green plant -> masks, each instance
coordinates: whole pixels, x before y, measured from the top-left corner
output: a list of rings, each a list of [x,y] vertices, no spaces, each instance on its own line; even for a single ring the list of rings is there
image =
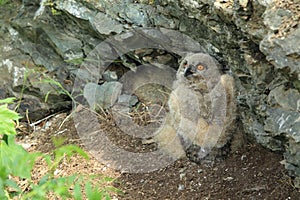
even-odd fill
[[[9,0],[0,0],[0,6],[1,6],[9,2]]]
[[[44,77],[46,78],[41,81],[43,83],[47,83],[53,86],[57,93],[61,94],[68,96],[72,101],[75,101],[71,93],[66,90],[62,85],[62,84],[52,78],[48,77]],[[48,92],[45,96],[45,101],[46,103],[51,92]]]
[[[75,98],[77,97],[73,97],[73,95],[67,90],[62,86],[62,84],[50,77],[45,76],[47,77],[40,82],[45,83],[47,83],[51,85],[52,85],[52,88],[53,86],[55,90],[58,94],[62,94],[68,96],[72,101],[73,102],[75,103],[74,106],[76,107],[76,102]],[[45,102],[49,101],[48,100],[49,94],[50,96],[51,91],[49,91],[45,96]],[[59,128],[61,128],[61,127],[64,123],[73,113],[72,111],[71,114],[67,116],[63,122],[61,124]]]
[[[20,199],[47,199],[47,194],[51,193],[53,195],[57,198],[65,199],[70,198],[77,200],[83,199],[84,194],[88,199],[110,199],[109,192],[119,192],[115,187],[106,186],[114,180],[112,179],[100,176],[85,176],[77,174],[64,177],[55,177],[54,173],[61,161],[66,158],[69,158],[75,154],[79,154],[88,160],[88,155],[80,148],[74,145],[66,145],[62,146],[64,140],[57,140],[53,142],[58,146],[51,155],[38,152],[32,153],[28,152],[15,142],[15,137],[16,133],[15,126],[15,122],[20,118],[17,113],[8,109],[8,104],[13,102],[15,98],[9,98],[4,100],[0,100],[0,135],[2,135],[0,146],[0,199],[11,199],[17,197]],[[48,166],[48,173],[44,176],[36,183],[31,180],[31,173],[38,158],[45,160]],[[26,188],[20,186],[18,180],[26,180]]]
[[[22,87],[20,92],[20,96],[19,96],[17,104],[15,108],[15,111],[18,111],[19,107],[20,109],[21,102],[23,98],[25,90],[27,89],[27,84],[26,86],[28,79],[29,73],[31,73],[30,69],[29,71],[28,68],[27,63],[26,65],[26,70],[24,72]]]

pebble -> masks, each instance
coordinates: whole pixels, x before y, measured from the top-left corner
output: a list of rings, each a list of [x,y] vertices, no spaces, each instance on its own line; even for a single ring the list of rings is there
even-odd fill
[[[181,191],[185,189],[185,186],[183,184],[179,184],[178,189],[178,191]]]

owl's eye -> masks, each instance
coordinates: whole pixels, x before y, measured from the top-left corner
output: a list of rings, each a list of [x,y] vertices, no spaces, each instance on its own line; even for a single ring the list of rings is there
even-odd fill
[[[185,60],[183,63],[183,65],[185,68],[188,67],[188,62]]]
[[[200,63],[197,67],[198,70],[201,71],[205,70],[205,67],[202,65]]]

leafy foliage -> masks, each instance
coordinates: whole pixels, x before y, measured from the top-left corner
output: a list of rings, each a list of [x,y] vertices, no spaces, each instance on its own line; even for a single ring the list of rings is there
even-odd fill
[[[14,98],[7,98],[9,99],[0,100],[0,104],[4,104],[2,105],[0,105],[0,130],[2,131],[1,134],[10,135],[15,135],[16,133],[14,126],[15,125],[14,121],[20,119],[19,115],[16,113],[8,109],[7,108],[7,104],[13,102]]]
[[[16,132],[15,127],[15,121],[21,117],[16,113],[8,109],[7,104],[11,103],[15,100],[12,97],[4,100],[0,100],[0,135],[2,135],[2,139],[0,139],[0,200],[10,199],[17,197],[20,199],[47,199],[47,195],[50,194],[58,198],[64,199],[71,198],[77,200],[85,199],[87,198],[91,200],[96,199],[110,199],[110,192],[119,192],[119,190],[108,185],[114,180],[103,176],[85,176],[77,174],[64,177],[55,177],[54,173],[61,161],[66,158],[69,158],[75,154],[79,154],[88,160],[88,154],[75,145],[61,145],[64,143],[60,141],[54,141],[57,147],[51,155],[45,154],[39,152],[31,153],[27,152],[23,147],[15,142],[15,136]],[[48,166],[48,173],[44,176],[36,183],[31,180],[31,173],[34,168],[34,163],[40,158],[45,160]],[[18,180],[26,180],[26,188],[20,186]]]
[[[0,6],[1,6],[9,2],[9,0],[0,0]]]

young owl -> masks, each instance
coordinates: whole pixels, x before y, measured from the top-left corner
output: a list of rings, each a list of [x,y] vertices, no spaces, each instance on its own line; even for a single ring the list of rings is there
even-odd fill
[[[181,131],[181,129],[177,132],[181,140],[187,155],[189,158],[197,162],[208,155],[214,156],[219,153],[218,150],[223,148],[228,143],[232,136],[232,130],[235,117],[234,86],[233,78],[228,75],[221,75],[214,59],[206,54],[198,53],[189,55],[181,62],[177,76],[179,83],[184,85],[189,88],[197,96],[198,104],[199,105],[193,106],[200,109],[190,110],[183,114],[193,115],[197,120],[195,124],[195,129],[192,135],[193,137],[185,131]],[[187,118],[185,115],[183,118]],[[185,127],[183,130],[187,130]]]
[[[168,101],[169,112],[166,117],[166,121],[162,128],[157,133],[153,139],[158,143],[160,150],[170,155],[174,158],[179,158],[185,156],[189,157],[192,161],[198,162],[208,155],[214,156],[218,149],[222,149],[228,142],[231,138],[232,134],[229,129],[233,126],[235,113],[234,92],[234,88],[233,79],[228,75],[221,75],[214,59],[207,54],[199,53],[187,55],[182,61],[177,72],[177,79],[173,85],[173,89]]]

